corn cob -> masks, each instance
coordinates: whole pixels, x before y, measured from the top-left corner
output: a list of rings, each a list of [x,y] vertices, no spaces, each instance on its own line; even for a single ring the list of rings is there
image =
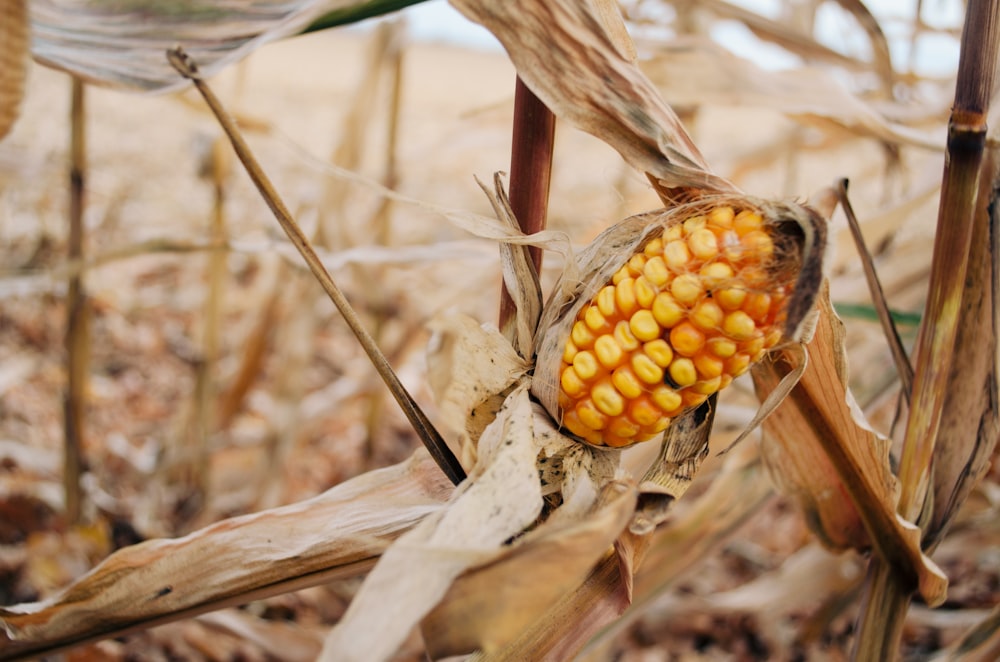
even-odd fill
[[[634,253],[579,307],[564,339],[558,371],[558,417],[563,430],[595,446],[622,447],[659,437],[673,419],[727,386],[782,339],[804,249],[801,234],[794,237],[761,207],[738,201],[706,207],[694,205],[645,235]]]

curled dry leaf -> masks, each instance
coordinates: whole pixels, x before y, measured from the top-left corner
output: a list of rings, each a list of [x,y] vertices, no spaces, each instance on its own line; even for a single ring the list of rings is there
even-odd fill
[[[179,539],[149,541],[117,551],[90,572],[48,600],[0,609],[0,621],[10,637],[29,651],[113,633],[125,628],[218,607],[220,603],[243,601],[286,583],[321,571],[326,581],[336,574],[329,572],[341,567],[343,576],[357,574],[395,538],[431,513],[440,511],[453,488],[424,450],[419,451],[406,462],[364,474],[307,501],[223,521]]]
[[[28,56],[29,32],[27,10],[27,0],[0,0],[0,141],[8,134],[17,118],[24,93]]]
[[[820,314],[815,334],[807,347],[810,367],[788,397],[764,423],[763,453],[776,484],[800,504],[808,523],[822,542],[834,549],[851,548],[865,550],[873,548],[911,578],[928,604],[937,605],[944,600],[948,581],[939,568],[921,552],[919,529],[896,515],[897,485],[889,464],[889,441],[876,433],[866,423],[846,386],[846,368],[843,325],[832,309],[826,289],[818,303]],[[765,397],[795,365],[793,352],[778,352],[754,368],[752,372],[758,396]]]

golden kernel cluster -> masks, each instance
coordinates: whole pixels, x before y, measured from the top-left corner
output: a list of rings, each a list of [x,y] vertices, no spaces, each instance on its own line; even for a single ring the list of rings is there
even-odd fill
[[[682,410],[698,405],[743,373],[781,339],[784,316],[783,305],[790,293],[788,284],[773,284],[766,269],[776,250],[761,215],[751,210],[737,211],[727,205],[668,227],[629,259],[578,315],[565,346],[560,371],[560,403],[563,427],[591,444],[620,447],[657,437]]]

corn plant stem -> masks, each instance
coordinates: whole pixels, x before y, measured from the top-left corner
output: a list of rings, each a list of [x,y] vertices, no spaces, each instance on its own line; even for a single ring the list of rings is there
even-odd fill
[[[305,260],[311,271],[343,317],[415,430],[440,468],[455,485],[466,478],[464,469],[416,402],[403,386],[388,362],[358,318],[357,314],[325,268],[250,150],[231,117],[208,85],[201,78],[196,63],[178,46],[167,51],[168,60],[181,75],[192,81],[228,136],[238,157],[284,231]]]
[[[515,85],[515,93],[509,195],[511,207],[523,233],[532,234],[545,229],[551,177],[555,130],[555,116],[518,76]],[[499,319],[499,329],[504,330],[514,320],[515,306],[506,286],[502,286]],[[540,272],[542,260],[541,249],[529,246],[529,253],[536,272]]]
[[[974,223],[988,219],[976,219],[979,176],[986,140],[986,117],[994,80],[1000,35],[1000,0],[970,0],[967,6],[962,38],[954,107],[949,121],[947,153],[932,262],[929,296],[916,352],[912,404],[903,443],[899,475],[901,490],[898,510],[905,518],[916,521],[929,512],[926,501],[931,481],[931,468],[954,347]],[[874,555],[870,564],[852,657],[856,660],[897,660],[903,625],[914,584],[899,574],[889,560]]]
[[[865,244],[858,221],[847,194],[847,180],[843,179],[838,183],[837,194],[848,221],[848,225],[860,256],[867,285],[884,334],[889,345],[902,387],[902,393],[909,406],[911,400],[913,380],[913,369],[891,314],[882,286],[875,269],[872,257]]]
[[[77,523],[82,517],[82,492],[80,483],[83,461],[83,426],[88,364],[88,305],[82,273],[71,275],[68,282],[66,344],[67,384],[64,402],[64,430],[65,438],[63,478],[67,521]],[[84,241],[83,216],[85,191],[86,155],[86,121],[85,88],[81,79],[73,77],[71,84],[71,100],[70,121],[71,125],[69,179],[70,184],[68,254],[69,260],[82,260],[84,255],[83,245]]]

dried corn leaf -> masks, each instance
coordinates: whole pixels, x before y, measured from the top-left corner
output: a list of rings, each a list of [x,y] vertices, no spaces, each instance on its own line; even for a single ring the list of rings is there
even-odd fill
[[[852,94],[842,83],[827,71],[813,67],[801,67],[780,71],[767,71],[748,60],[734,55],[707,39],[691,37],[675,40],[659,49],[656,55],[642,63],[642,68],[667,98],[676,105],[725,105],[773,109],[803,123],[834,127],[862,136],[876,138],[890,143],[908,145],[939,151],[943,142],[939,132],[928,132],[890,121],[872,105]]]
[[[344,617],[326,641],[321,660],[368,661],[388,659],[412,629],[441,599],[458,576],[469,569],[491,562],[503,552],[504,544],[534,522],[542,508],[542,493],[535,462],[538,454],[533,425],[532,408],[526,384],[521,384],[511,392],[493,423],[482,433],[478,449],[480,460],[446,508],[427,518],[386,551],[355,597]]]
[[[590,3],[571,0],[484,2],[477,0],[452,0],[452,4],[469,18],[490,30],[506,49],[522,80],[557,116],[596,136],[616,149],[637,170],[648,173],[669,188],[687,188],[733,191],[732,184],[708,172],[706,163],[674,112],[664,102],[650,81],[612,42]]]
[[[937,605],[944,600],[948,581],[938,567],[920,552],[920,530],[896,514],[896,482],[889,465],[889,441],[867,427],[847,388],[842,324],[829,303],[828,291],[823,293],[819,304],[820,316],[814,336],[808,346],[809,368],[786,401],[781,404],[764,423],[765,442],[762,451],[776,484],[798,502],[808,523],[822,542],[833,548],[874,549],[913,581],[928,604]],[[794,366],[795,356],[790,352],[782,352],[756,366],[752,372],[758,395],[764,397]]]
[[[418,451],[409,461],[354,478],[312,499],[286,506],[220,522],[177,540],[153,540],[117,551],[85,576],[48,600],[0,609],[1,624],[11,638],[26,645],[15,650],[43,650],[47,647],[109,634],[127,628],[183,616],[263,594],[292,580],[338,568],[351,575],[367,568],[367,561],[381,553],[390,541],[432,513],[440,511],[451,492],[451,485],[424,451]]]
[[[28,43],[29,39],[27,11],[27,0],[0,0],[0,141],[8,134],[17,118],[24,93],[28,56]]]

